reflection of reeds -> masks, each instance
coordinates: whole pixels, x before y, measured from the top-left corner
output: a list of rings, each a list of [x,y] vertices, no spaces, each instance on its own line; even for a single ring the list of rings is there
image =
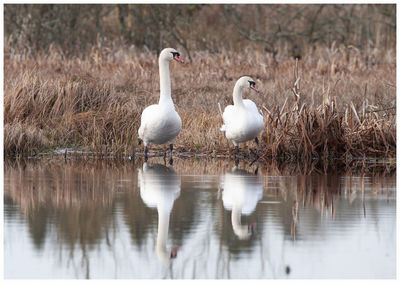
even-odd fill
[[[47,234],[55,231],[57,243],[60,247],[60,259],[66,257],[75,261],[74,251],[79,250],[82,254],[80,266],[86,269],[89,278],[89,252],[101,241],[105,241],[108,247],[114,252],[115,242],[119,229],[115,209],[122,209],[121,216],[130,233],[133,242],[139,246],[146,245],[146,240],[157,222],[157,211],[149,208],[141,200],[137,186],[137,166],[141,166],[130,161],[80,159],[76,160],[32,160],[16,162],[5,159],[5,196],[18,206],[27,220],[30,234],[37,248],[41,249]],[[334,219],[339,197],[348,201],[350,206],[356,197],[361,197],[364,205],[364,195],[367,191],[373,195],[394,195],[394,176],[389,174],[366,174],[359,176],[334,174],[330,175],[310,174],[294,175],[290,164],[286,167],[273,163],[271,165],[261,164],[258,171],[264,178],[264,194],[273,200],[282,201],[278,208],[275,203],[273,209],[280,209],[273,217],[286,235],[298,239],[298,229],[304,222],[302,213],[305,208],[312,207],[317,213],[307,217],[314,217],[315,223],[319,223],[322,216]],[[219,181],[215,177],[215,191],[209,189],[207,201],[211,211],[200,211],[204,206],[199,202],[201,190],[182,189],[181,197],[176,200],[171,216],[171,229],[178,244],[182,244],[188,233],[192,233],[205,215],[209,216],[210,222],[204,235],[204,260],[212,252],[219,252],[217,271],[244,249],[250,251],[258,240],[263,247],[263,252],[268,250],[268,242],[262,243],[262,225],[258,225],[256,234],[251,241],[239,242],[234,236],[228,212],[224,208],[216,190]],[[186,159],[174,158],[174,169],[181,175],[218,175],[232,169],[235,162],[212,158]],[[258,204],[254,213],[243,220],[249,223],[264,224],[271,215],[265,210],[266,206]],[[239,168],[254,173],[255,165],[245,161],[240,161]],[[216,232],[220,247],[215,250],[210,242]],[[148,159],[154,163],[163,163],[163,157]],[[125,190],[122,198],[117,193],[121,190]],[[67,245],[69,249],[63,249],[62,245]],[[364,215],[369,213],[364,207]],[[121,182],[130,182],[122,186]],[[183,186],[190,186],[182,182]],[[188,259],[186,264],[192,263]]]
[[[293,59],[283,58],[276,64],[271,56],[260,51],[236,53],[225,51],[215,54],[194,51],[192,63],[178,66],[171,63],[173,97],[176,107],[182,118],[183,128],[176,141],[176,149],[218,154],[227,152],[232,146],[218,129],[222,122],[218,114],[217,101],[224,105],[232,103],[232,89],[237,78],[243,74],[251,74],[262,91],[261,95],[247,94],[262,109],[265,119],[265,130],[262,136],[262,144],[265,156],[292,158],[308,160],[314,157],[329,158],[335,157],[350,158],[354,156],[395,156],[395,117],[394,113],[395,87],[394,56],[377,56],[375,65],[366,64],[362,54],[350,48],[334,46],[328,49],[318,47],[304,55],[296,75],[301,76],[302,90],[297,83],[294,91],[300,95],[296,98],[292,94],[293,83],[298,80],[293,77]],[[95,152],[131,155],[135,152],[136,135],[141,113],[144,107],[158,101],[159,92],[157,59],[154,54],[133,52],[128,50],[93,49],[97,56],[59,60],[57,54],[41,55],[34,59],[24,56],[9,55],[5,58],[4,133],[4,151],[9,155],[45,150],[50,147],[81,146]]]
[[[351,206],[356,197],[361,197],[365,217],[366,213],[365,202],[365,195],[367,188],[370,195],[385,195],[389,197],[395,193],[394,175],[378,174],[374,174],[368,175],[364,173],[360,176],[355,176],[350,172],[343,175],[334,174],[322,175],[318,174],[304,175],[299,175],[296,177],[272,179],[265,179],[264,188],[268,190],[269,194],[276,196],[276,199],[282,198],[286,204],[288,212],[284,213],[290,220],[290,233],[295,240],[297,226],[301,217],[301,210],[308,207],[315,209],[321,217],[328,216],[334,220],[335,218],[337,202],[339,198],[347,200]]]
[[[118,190],[118,180],[115,175],[125,178],[136,178],[135,171],[129,170],[130,166],[124,167],[118,167],[111,163],[99,162],[93,163],[76,161],[72,163],[67,163],[54,160],[49,161],[12,163],[6,161],[5,176],[5,193],[15,203],[19,205],[21,212],[27,216],[33,232],[33,237],[45,237],[44,232],[49,222],[54,222],[58,227],[57,231],[60,241],[73,247],[76,245],[83,246],[96,243],[112,230],[114,225],[111,220],[113,216],[113,201]],[[37,231],[41,226],[43,231]],[[37,239],[38,244],[42,241]]]
[[[5,193],[18,203],[24,213],[28,214],[44,204],[55,209],[61,210],[86,207],[92,209],[103,206],[111,207],[118,191],[122,188],[136,195],[138,194],[136,183],[137,175],[136,166],[141,166],[130,161],[100,160],[81,159],[66,161],[61,159],[16,161],[5,159]],[[387,174],[385,170],[380,174],[368,174],[364,173],[359,177],[354,177],[351,172],[345,173],[342,184],[340,183],[339,172],[331,172],[334,174],[322,175],[318,174],[300,175],[295,166],[291,163],[284,167],[276,163],[272,163],[267,166],[260,163],[258,173],[265,177],[264,189],[281,196],[285,202],[289,200],[288,195],[292,196],[296,205],[313,207],[324,213],[330,212],[334,217],[334,200],[337,195],[344,194],[351,203],[353,194],[364,193],[365,186],[373,194],[391,194],[387,189],[392,186],[393,174]],[[234,165],[234,161],[210,158],[186,159],[174,158],[174,169],[180,175],[219,175],[231,170]],[[241,161],[238,166],[252,174],[258,166],[246,161]],[[164,163],[163,157],[154,157],[149,159],[150,163]],[[268,177],[297,175],[297,178],[276,178],[278,179]],[[131,183],[124,185],[118,180],[125,180]],[[364,184],[367,177],[368,183]]]
[[[114,173],[112,163],[99,162],[93,163],[86,161],[82,162],[78,161],[67,163],[57,160],[48,160],[50,161],[26,162],[7,162],[6,173],[6,181],[5,190],[12,195],[13,199],[18,200],[22,208],[29,210],[35,209],[35,205],[42,203],[47,203],[59,208],[94,204],[109,205],[113,195],[118,190],[115,178],[111,178]],[[104,181],[107,180],[107,176],[110,176],[110,182]],[[121,170],[121,168],[115,170]]]

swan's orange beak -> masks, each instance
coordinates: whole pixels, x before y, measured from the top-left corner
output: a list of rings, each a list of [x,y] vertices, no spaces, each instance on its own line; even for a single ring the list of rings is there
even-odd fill
[[[174,59],[180,63],[182,63],[183,65],[184,61],[180,58],[177,56],[179,55],[174,55]]]
[[[248,225],[248,231],[254,232],[254,231],[256,227],[256,222],[253,222],[255,223],[250,223],[252,224]]]
[[[259,93],[260,91],[256,88],[254,87],[256,86],[251,86],[249,87],[255,91],[255,92]]]
[[[171,252],[170,258],[176,258],[177,256],[177,252],[178,254],[179,247],[175,247]]]

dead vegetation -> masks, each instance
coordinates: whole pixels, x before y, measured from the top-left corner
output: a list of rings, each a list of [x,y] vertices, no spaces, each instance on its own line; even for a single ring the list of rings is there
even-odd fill
[[[395,54],[389,50],[382,54],[379,50],[372,50],[367,54],[353,48],[333,45],[329,48],[310,48],[298,63],[298,69],[293,58],[282,56],[274,57],[268,53],[260,51],[233,52],[225,51],[216,54],[200,51],[192,53],[193,62],[182,65],[171,64],[171,77],[174,102],[183,122],[183,128],[176,141],[176,150],[180,152],[200,152],[214,155],[233,151],[233,147],[219,130],[221,123],[217,103],[225,106],[232,103],[232,90],[237,78],[246,74],[253,77],[261,91],[260,95],[244,93],[258,105],[264,116],[265,126],[261,141],[263,158],[278,158],[286,160],[347,159],[362,157],[394,157],[396,148],[395,99]],[[56,47],[49,54],[32,57],[22,54],[16,55],[5,48],[4,135],[4,151],[7,156],[32,155],[57,148],[72,147],[103,154],[112,153],[116,156],[136,154],[137,130],[139,126],[141,112],[146,106],[159,102],[159,83],[157,57],[153,53],[109,46],[93,47],[90,55],[66,59]],[[376,58],[373,65],[366,58]],[[152,150],[165,148],[155,146]]]
[[[294,158],[309,161],[316,159],[328,160],[333,159],[350,160],[355,157],[395,157],[396,148],[395,115],[378,115],[377,112],[391,110],[395,108],[377,110],[377,106],[368,104],[368,99],[364,100],[358,112],[352,101],[341,108],[341,112],[337,106],[337,96],[324,95],[322,103],[317,108],[301,102],[302,96],[299,85],[300,81],[296,60],[295,76],[296,80],[292,89],[295,102],[292,107],[287,106],[286,99],[282,108],[275,106],[271,112],[264,107],[267,113],[266,127],[262,137],[265,143],[272,145],[265,154],[270,157],[282,156],[285,160]]]

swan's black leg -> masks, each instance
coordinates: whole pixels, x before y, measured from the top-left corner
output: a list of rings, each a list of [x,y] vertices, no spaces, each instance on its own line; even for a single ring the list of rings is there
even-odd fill
[[[239,164],[239,159],[237,158],[235,158],[235,166],[237,167]]]
[[[260,149],[258,137],[256,137],[255,140],[255,142],[257,146],[257,152],[260,152]]]
[[[255,140],[255,142],[257,146],[257,150],[255,154],[256,155],[256,159],[258,159],[260,157],[259,154],[260,152],[261,154],[261,150],[260,149],[258,137],[256,137]]]
[[[237,156],[239,153],[239,147],[237,144],[235,147],[235,151],[234,156],[236,162]]]
[[[169,163],[172,167],[173,163],[172,155],[173,153],[173,145],[171,142],[170,147],[170,158]]]
[[[148,158],[148,148],[149,147],[145,146],[145,162],[147,162]]]

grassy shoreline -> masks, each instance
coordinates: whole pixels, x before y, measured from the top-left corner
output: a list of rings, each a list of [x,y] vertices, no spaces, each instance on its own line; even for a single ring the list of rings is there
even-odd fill
[[[171,64],[172,97],[183,122],[182,129],[176,140],[175,148],[177,152],[193,152],[209,154],[233,152],[233,147],[219,130],[222,123],[217,106],[218,101],[223,107],[232,103],[232,93],[234,84],[241,75],[250,75],[255,79],[261,94],[244,93],[244,97],[252,99],[263,113],[265,125],[261,138],[262,157],[307,162],[317,159],[385,158],[396,157],[396,134],[395,101],[396,97],[395,58],[394,51],[380,52],[373,50],[366,54],[353,48],[334,47],[311,49],[305,53],[296,71],[294,58],[279,57],[277,65],[270,54],[259,51],[238,53],[225,51],[215,54],[196,52],[192,54],[193,61],[183,65]],[[62,147],[84,148],[93,152],[111,152],[116,155],[132,155],[142,149],[137,147],[137,131],[142,110],[147,106],[158,102],[159,94],[158,64],[155,54],[124,49],[93,48],[92,54],[86,56],[66,59],[56,50],[33,59],[28,56],[5,54],[4,127],[4,148],[5,156],[23,155],[28,156]],[[252,141],[240,146],[242,151],[256,147]],[[164,146],[151,146],[154,151],[163,150]],[[301,84],[293,85],[299,75]],[[300,95],[297,100],[294,92]]]
[[[238,166],[249,168],[260,168],[272,174],[290,175],[333,174],[355,174],[377,176],[391,176],[396,174],[396,162],[395,158],[380,159],[366,158],[356,158],[349,160],[320,160],[316,159],[309,162],[304,162],[289,160],[262,158],[256,159],[242,154],[238,156]],[[5,161],[6,167],[13,167],[17,165],[23,167],[27,164],[41,164],[54,163],[65,164],[76,163],[87,166],[98,166],[95,164],[107,164],[111,167],[118,166],[142,166],[144,162],[144,156],[142,152],[138,152],[133,159],[131,156],[120,156],[86,153],[69,151],[63,152],[42,153],[32,157],[6,158]],[[186,153],[176,152],[173,157],[173,167],[181,172],[188,172],[188,169],[199,164],[203,164],[199,170],[205,174],[215,174],[215,172],[221,172],[222,168],[231,168],[235,166],[236,162],[232,155],[193,153]],[[162,150],[149,155],[148,163],[156,163],[169,165],[169,157],[165,158]],[[184,164],[189,166],[185,168]]]

